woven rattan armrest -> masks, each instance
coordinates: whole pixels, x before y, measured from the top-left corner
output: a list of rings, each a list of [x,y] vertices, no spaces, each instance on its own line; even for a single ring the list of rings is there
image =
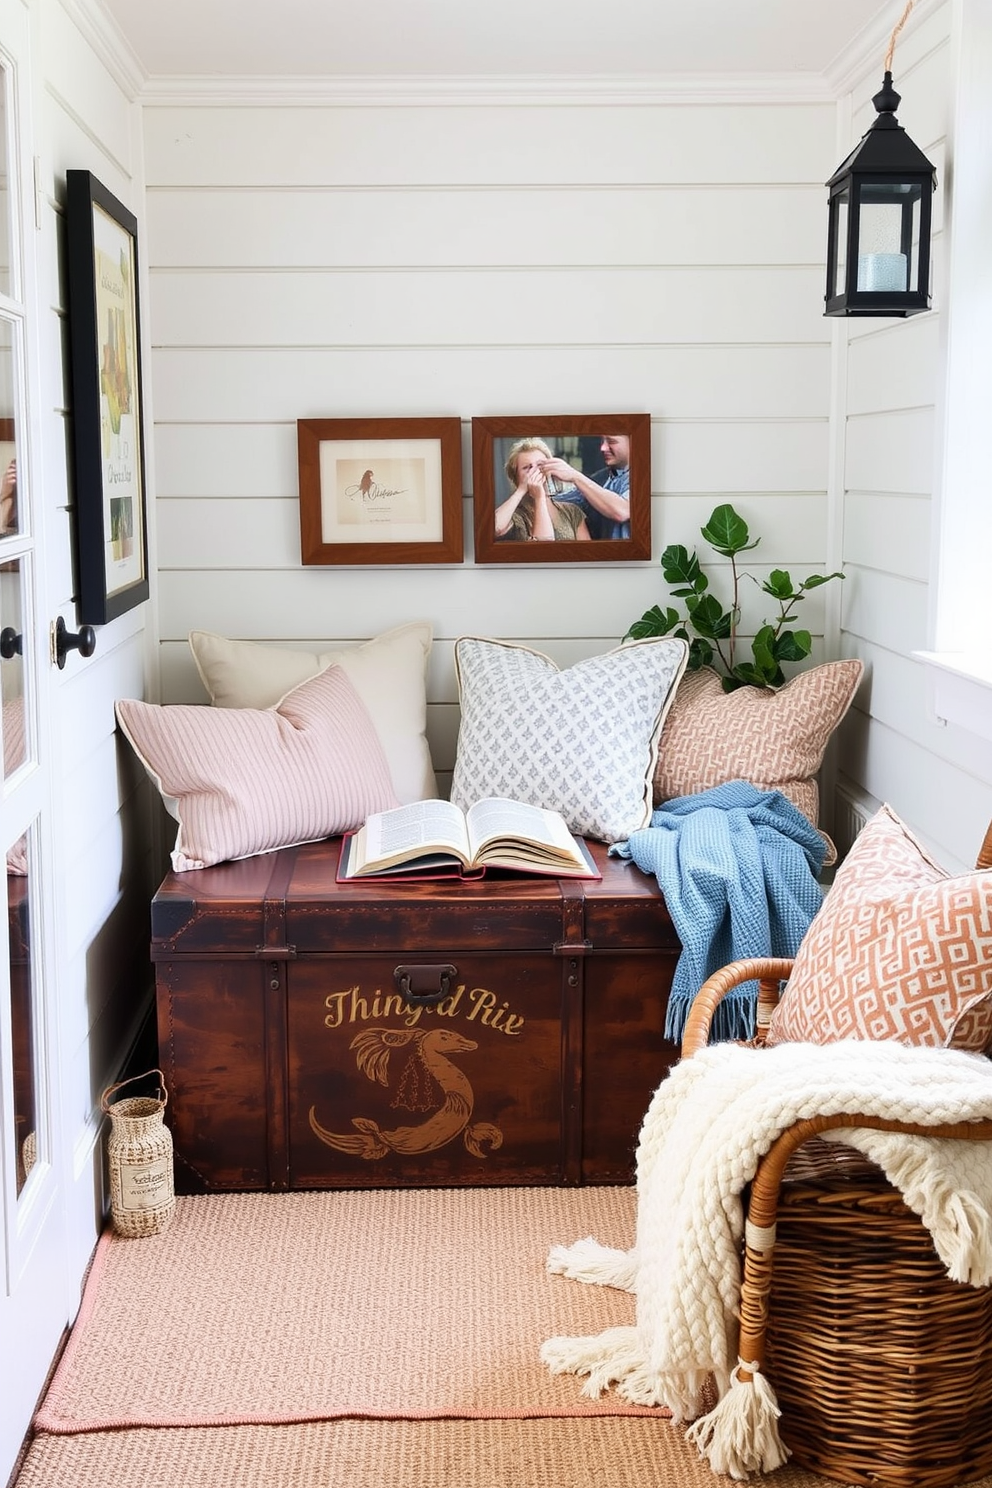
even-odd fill
[[[787,958],[758,958],[731,962],[705,981],[694,997],[687,1018],[682,1040],[682,1056],[686,1058],[708,1044],[713,1016],[722,998],[735,987],[746,981],[758,979],[759,994],[756,1012],[757,1041],[762,1042],[772,1013],[778,1002],[781,984],[791,973],[793,961]]]

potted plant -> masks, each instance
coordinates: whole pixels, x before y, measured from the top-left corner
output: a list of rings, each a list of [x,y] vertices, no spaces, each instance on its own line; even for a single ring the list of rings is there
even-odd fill
[[[787,682],[781,664],[802,661],[811,654],[812,640],[809,630],[793,628],[797,607],[810,591],[844,575],[840,573],[810,575],[796,585],[787,570],[774,569],[763,582],[737,568],[738,555],[756,548],[760,539],[752,540],[745,521],[729,503],[716,506],[700,535],[719,555],[730,560],[732,576],[732,599],[728,610],[711,591],[695,551],[691,553],[681,544],[666,547],[660,559],[666,582],[672,586],[672,598],[683,601],[683,614],[677,608],[654,605],[632,624],[624,639],[640,639],[671,634],[689,641],[688,671],[710,666],[720,675],[724,692],[746,686],[775,690]],[[751,642],[751,660],[741,659],[738,640],[741,580],[747,577],[779,606],[773,621],[763,621]]]

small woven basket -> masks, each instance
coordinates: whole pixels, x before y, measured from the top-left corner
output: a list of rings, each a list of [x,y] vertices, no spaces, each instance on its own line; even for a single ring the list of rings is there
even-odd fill
[[[175,1206],[172,1135],[164,1123],[164,1113],[168,1098],[162,1071],[157,1069],[110,1086],[102,1093],[101,1110],[110,1117],[111,1130],[107,1145],[112,1223],[115,1232],[123,1237],[136,1238],[158,1234],[165,1229],[172,1217]],[[147,1078],[149,1074],[158,1075],[159,1087],[157,1096],[131,1096],[111,1102],[112,1097],[126,1086]]]
[[[853,1151],[813,1139],[791,1158],[781,1185],[766,1340],[766,1368],[782,1411],[780,1430],[797,1466],[842,1482],[881,1488],[948,1488],[992,1474],[992,1291],[950,1281],[924,1226],[875,1166]]]

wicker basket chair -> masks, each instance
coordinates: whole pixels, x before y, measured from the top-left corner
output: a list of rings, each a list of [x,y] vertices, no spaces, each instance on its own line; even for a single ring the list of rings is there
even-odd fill
[[[992,1289],[951,1282],[935,1252],[928,1231],[875,1166],[855,1150],[818,1140],[821,1133],[844,1126],[975,1140],[992,1140],[992,1120],[925,1128],[858,1114],[801,1120],[783,1134],[761,1160],[747,1196],[748,1235],[762,1235],[765,1249],[746,1242],[743,1250],[739,1354],[766,1373],[779,1399],[781,1436],[797,1465],[841,1482],[875,1488],[953,1488],[992,1473]],[[698,992],[688,1016],[682,1047],[684,1058],[707,1044],[714,1011],[727,991],[747,980],[759,981],[756,1044],[761,1045],[793,961],[772,958],[734,962],[711,977]],[[992,868],[992,824],[976,863],[978,868]]]

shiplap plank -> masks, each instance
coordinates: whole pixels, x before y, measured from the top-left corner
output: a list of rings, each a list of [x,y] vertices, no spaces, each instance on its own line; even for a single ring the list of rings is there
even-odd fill
[[[888,802],[932,846],[935,857],[950,872],[972,868],[985,829],[992,815],[992,783],[969,772],[957,769],[941,756],[941,742],[935,737],[934,749],[926,749],[873,719],[870,724],[859,714],[852,722],[850,751],[863,762],[858,783],[878,799]]]
[[[179,186],[292,184],[299,186],[407,184],[442,185],[588,184],[820,183],[835,166],[834,110],[830,104],[662,104],[469,107],[428,102],[413,107],[285,106],[160,106],[143,111],[146,179],[150,186]]]
[[[867,569],[882,569],[895,576],[926,583],[929,577],[932,542],[931,528],[932,514],[929,498],[916,496],[882,495],[858,492],[845,497],[843,549],[845,562]]]
[[[161,271],[155,274],[150,323],[155,347],[326,347],[359,343],[367,347],[509,345],[528,355],[531,344],[547,341],[564,348],[577,344],[829,343],[829,327],[822,314],[819,269],[810,267],[699,268],[644,268],[361,272],[255,273]]]
[[[930,312],[893,324],[876,335],[863,337],[850,343],[848,357],[848,415],[933,406],[935,401],[936,382],[941,361],[939,347],[939,316]]]
[[[160,569],[272,569],[298,568],[301,563],[300,520],[298,499],[237,499],[215,500],[196,498],[186,500],[174,499],[157,504],[157,564]],[[190,536],[195,534],[195,545],[191,545]]]
[[[722,422],[715,419],[682,423],[667,417],[659,420],[652,430],[654,489],[688,493],[749,491],[760,492],[817,491],[826,489],[828,464],[829,428],[827,419],[786,421]]]
[[[885,650],[904,656],[927,645],[927,584],[857,567],[853,564],[846,567],[847,577],[844,585],[842,626],[844,630]]]
[[[935,458],[934,435],[934,411],[932,407],[849,417],[846,429],[845,484],[849,490],[860,492],[901,492],[926,495],[932,490]]]
[[[670,544],[677,543],[696,550],[703,561],[713,552],[699,534],[715,508],[729,501],[748,525],[751,541],[758,540],[761,546],[750,557],[758,557],[764,564],[790,568],[803,568],[803,576],[795,571],[793,578],[804,576],[809,565],[822,564],[827,534],[827,505],[825,492],[780,494],[765,496],[720,492],[695,495],[663,495],[653,500],[653,546],[657,555]]]
[[[824,255],[823,190],[817,186],[636,188],[605,185],[582,188],[546,185],[488,190],[477,187],[411,190],[384,188],[302,191],[290,189],[162,190],[150,192],[147,199],[148,261],[160,269],[188,266],[223,268],[394,267],[533,265],[821,264]],[[543,227],[541,232],[520,231],[536,217]]]
[[[432,621],[438,634],[463,631],[511,638],[544,634],[559,637],[591,633],[619,640],[633,621],[667,593],[656,564],[577,565],[575,569],[510,564],[491,568],[412,569],[268,571],[257,577],[245,571],[164,572],[159,576],[161,637],[181,640],[192,627],[263,641],[324,632],[358,637],[367,632],[369,616],[374,614],[377,632],[422,616]],[[802,624],[817,635],[823,631],[823,589],[806,600]],[[744,590],[745,623],[752,614],[758,622],[772,606],[753,584]],[[755,565],[754,574],[764,578],[768,568]],[[438,595],[443,587],[443,609],[439,614]],[[712,582],[716,588],[719,571],[714,566]]]
[[[301,568],[299,502],[295,495],[286,498],[172,499],[157,504],[158,566],[161,570],[296,569]],[[826,501],[824,493],[783,494],[760,496],[734,494],[733,506],[748,523],[752,537],[761,541],[760,556],[765,563],[781,566],[821,563],[826,541]],[[698,547],[703,558],[708,550],[699,533],[715,507],[727,500],[727,492],[685,496],[657,495],[652,500],[653,558],[672,542]],[[470,533],[472,506],[466,498],[464,514],[466,534]]]
[[[829,407],[829,346],[625,348],[600,345],[568,349],[538,345],[522,357],[518,348],[479,346],[447,350],[437,348],[243,349],[156,350],[152,357],[155,417],[166,422],[275,421],[317,417],[472,415],[503,413],[594,413],[645,410],[675,418],[703,417],[788,419],[825,417]]]
[[[156,494],[160,501],[172,497],[208,497],[269,498],[296,493],[298,477],[297,429],[295,420],[277,424],[272,422],[215,424],[155,424],[155,458]]]
[[[656,492],[709,493],[823,491],[827,482],[828,424],[825,418],[815,420],[738,422],[703,420],[684,423],[654,418],[651,433],[652,489]],[[164,424],[155,425],[156,492],[159,499],[205,497],[269,498],[296,494],[298,477],[296,421],[280,423]],[[471,425],[466,418],[463,430],[463,468],[466,492],[471,490]],[[891,453],[892,463],[900,475],[903,469],[900,442]],[[864,481],[865,488],[886,489],[878,480]],[[905,479],[898,480],[897,489],[912,489]],[[869,457],[876,446],[866,439]]]

